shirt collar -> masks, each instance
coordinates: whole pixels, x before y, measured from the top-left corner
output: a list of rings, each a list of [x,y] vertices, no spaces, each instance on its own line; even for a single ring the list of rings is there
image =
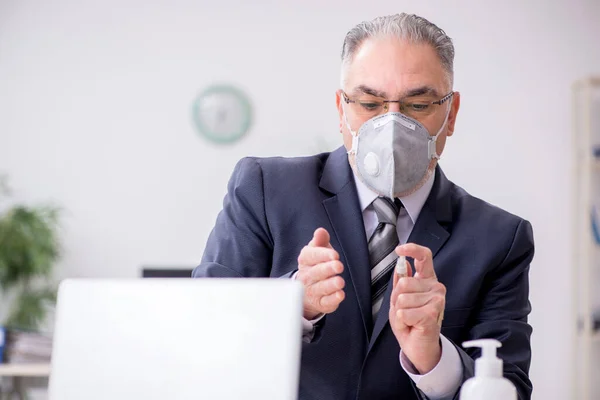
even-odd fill
[[[430,178],[425,183],[422,187],[410,195],[399,198],[411,219],[414,225],[432,189],[435,179],[435,173],[432,173]],[[356,186],[361,209],[363,213],[367,207],[379,196],[365,185],[354,173],[353,175]]]

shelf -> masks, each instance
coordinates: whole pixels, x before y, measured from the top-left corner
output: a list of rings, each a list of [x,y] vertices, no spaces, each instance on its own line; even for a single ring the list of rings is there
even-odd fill
[[[587,170],[592,171],[593,174],[597,173],[600,169],[600,157],[597,157],[593,156],[588,160],[587,161],[581,160],[577,162],[576,163],[576,167],[580,170]]]
[[[574,85],[575,88],[579,88],[589,86],[587,87],[592,86],[592,87],[596,86],[600,86],[600,77],[590,77],[586,79],[582,79],[575,82]]]
[[[585,333],[580,332],[576,334],[576,340],[579,341],[586,340],[592,343],[600,343],[600,331],[591,334]]]
[[[50,364],[0,364],[0,376],[11,376],[34,377],[40,377],[49,376],[51,368]]]
[[[600,178],[600,128],[597,117],[600,110],[600,76],[583,79],[576,83],[572,92],[573,144],[575,167],[571,176],[574,183],[572,214],[572,229],[574,264],[576,269],[573,281],[573,296],[574,314],[578,316],[573,327],[576,333],[572,345],[575,350],[571,359],[572,363],[564,369],[571,371],[571,388],[573,392],[570,398],[581,400],[598,400],[600,395],[597,374],[600,364],[599,352],[600,346],[600,332],[593,329],[597,320],[595,297],[597,289],[598,265],[600,258],[600,248],[598,244],[600,236],[600,187],[598,183]]]

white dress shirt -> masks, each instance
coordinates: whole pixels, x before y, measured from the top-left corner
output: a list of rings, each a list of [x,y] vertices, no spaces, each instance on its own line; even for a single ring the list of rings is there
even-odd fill
[[[452,398],[462,381],[463,367],[457,349],[448,339],[440,334],[442,350],[441,358],[438,364],[428,373],[421,376],[401,350],[400,355],[400,362],[402,367],[420,390],[429,398],[433,400]],[[430,193],[434,183],[435,176],[433,173],[431,178],[418,190],[410,195],[400,198],[403,206],[399,213],[396,227],[400,244],[405,244]],[[361,207],[367,241],[377,227],[378,219],[372,203],[378,196],[353,174],[358,194],[359,202]],[[303,319],[303,340],[307,342],[311,341],[314,335],[314,324],[320,320],[322,316],[310,321]]]

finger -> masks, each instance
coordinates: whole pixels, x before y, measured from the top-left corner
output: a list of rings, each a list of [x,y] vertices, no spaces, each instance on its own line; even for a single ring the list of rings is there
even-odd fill
[[[419,308],[426,305],[430,302],[435,298],[436,294],[431,292],[424,293],[401,293],[397,296],[395,306],[398,309],[402,309]]]
[[[306,288],[306,295],[311,297],[314,299],[319,299],[322,297],[330,295],[344,288],[345,282],[343,278],[339,276],[335,276],[325,280],[317,282],[311,285]]]
[[[327,230],[323,228],[317,228],[314,233],[312,239],[309,243],[309,246],[320,247],[330,247],[330,236]]]
[[[305,246],[302,250],[298,258],[298,264],[306,266],[313,266],[324,262],[331,261],[339,259],[339,254],[334,250],[330,248],[320,247],[315,247]]]
[[[418,308],[400,309],[396,310],[396,317],[399,323],[403,324],[409,327],[429,327],[438,325],[438,319],[440,312],[434,304],[429,304]]]
[[[344,300],[345,294],[343,290],[339,290],[329,295],[321,297],[319,304],[321,309],[323,313],[330,313],[334,311],[338,308],[340,303]]]
[[[342,289],[345,285],[343,278],[336,276],[327,280],[318,282],[313,285],[307,287],[305,291],[305,301],[313,305],[311,306],[321,313],[326,313],[334,311],[337,307],[337,304],[334,308],[330,308],[337,298],[338,303],[346,297]],[[340,292],[343,294],[335,294]]]
[[[409,328],[404,322],[398,315],[398,310],[395,306],[395,301],[392,301],[390,308],[388,317],[393,330],[396,334],[400,334]]]
[[[416,272],[414,277],[421,279],[435,278],[436,276],[433,264],[432,254],[429,248],[412,243],[407,244],[403,245],[396,248],[396,252],[400,257],[401,255],[415,258],[414,259],[414,264]]]
[[[419,279],[415,277],[402,277],[397,282],[394,295],[393,299],[396,299],[399,294],[406,293],[421,293],[428,292],[436,285],[437,281]]]
[[[343,273],[343,267],[342,263],[338,260],[334,260],[319,264],[312,267],[307,268],[306,274],[300,279],[307,285],[311,285],[317,282],[325,280],[331,277]]]

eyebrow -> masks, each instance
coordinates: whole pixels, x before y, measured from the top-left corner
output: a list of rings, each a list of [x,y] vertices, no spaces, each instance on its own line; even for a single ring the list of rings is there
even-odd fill
[[[410,90],[404,94],[403,98],[410,97],[420,96],[425,95],[431,95],[437,97],[441,96],[437,91],[435,88],[428,86],[424,86],[416,88]]]
[[[353,92],[360,92],[371,95],[377,97],[383,98],[387,98],[386,94],[385,92],[376,90],[365,85],[360,85],[354,89]]]
[[[418,96],[426,95],[430,95],[438,97],[440,96],[436,89],[430,86],[423,86],[411,89],[404,93],[401,98],[408,98]],[[365,85],[360,85],[354,89],[353,92],[360,92],[377,97],[387,99],[388,97],[386,93],[369,87]]]

